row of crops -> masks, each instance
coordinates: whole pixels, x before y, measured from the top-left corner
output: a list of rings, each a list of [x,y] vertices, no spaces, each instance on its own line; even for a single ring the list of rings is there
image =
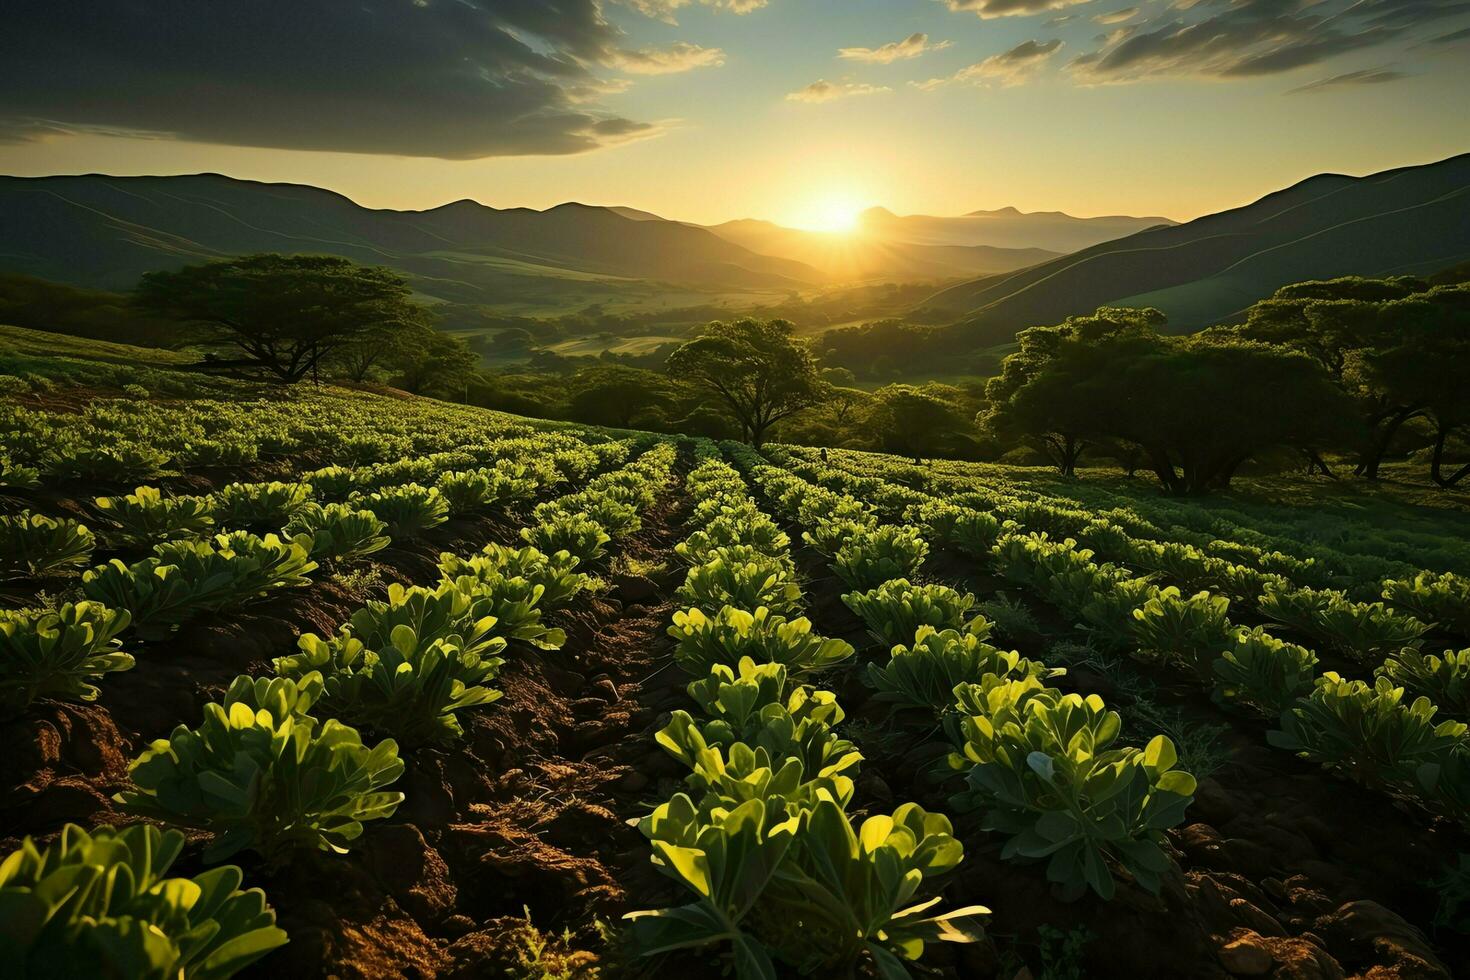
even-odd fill
[[[28,839],[0,865],[0,935],[6,955],[22,974],[227,977],[287,942],[262,891],[245,885],[241,867],[220,863],[249,850],[275,868],[304,850],[347,852],[370,822],[391,816],[404,798],[396,787],[415,747],[452,744],[463,736],[463,714],[495,703],[498,671],[518,649],[556,650],[566,637],[545,618],[598,584],[595,571],[667,488],[675,458],[675,445],[600,441],[496,427],[479,415],[476,433],[438,431],[419,420],[399,428],[378,418],[333,419],[331,447],[317,434],[312,453],[293,443],[296,460],[320,464],[285,481],[228,484],[206,495],[170,494],[156,485],[93,500],[89,520],[24,511],[0,519],[12,586],[40,581],[66,602],[35,595],[31,606],[0,614],[0,695],[8,710],[22,712],[39,699],[93,701],[114,672],[148,669],[180,627],[308,586],[323,567],[342,569],[455,516],[503,512],[541,496],[517,546],[493,542],[470,554],[441,553],[437,581],[388,587],[385,599],[365,602],[330,637],[308,632],[262,676],[240,675],[191,722],[164,733],[131,762],[129,787],[114,798],[121,812],[150,820],[117,828],[68,825],[48,847]],[[234,415],[219,431],[244,431],[239,406],[144,411],[127,404],[44,422],[42,438],[15,441],[39,458],[53,458],[57,433],[122,417],[138,425],[99,439],[97,451],[123,460],[140,445],[156,460],[180,433],[217,426],[215,412]],[[6,471],[11,492],[73,476],[11,459]],[[189,878],[169,875],[187,834],[204,838],[205,872]],[[108,473],[112,484],[140,473]],[[111,559],[83,570],[99,554]]]
[[[1378,582],[1378,601],[1357,601],[1344,591],[1311,586],[1319,565],[1255,546],[1216,542],[1213,548],[1169,538],[1125,511],[1101,515],[1009,495],[990,484],[961,488],[942,480],[932,493],[888,481],[904,472],[902,465],[876,457],[842,456],[834,469],[792,450],[785,459],[794,470],[872,501],[880,512],[900,516],[925,535],[971,556],[983,569],[1016,583],[1083,629],[1093,645],[1132,656],[1148,666],[1170,665],[1206,684],[1218,701],[1276,721],[1269,740],[1365,785],[1413,799],[1428,810],[1466,824],[1470,820],[1470,740],[1470,649],[1424,652],[1427,643],[1458,645],[1470,638],[1470,580],[1452,573],[1419,572]],[[878,518],[856,512],[844,539]],[[892,541],[882,547],[898,564],[906,560]]]

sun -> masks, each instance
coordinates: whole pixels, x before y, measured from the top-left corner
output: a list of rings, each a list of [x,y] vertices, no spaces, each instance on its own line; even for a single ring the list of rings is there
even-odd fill
[[[819,198],[808,203],[794,223],[798,227],[807,230],[838,234],[850,233],[858,229],[863,205],[854,198],[843,195],[833,195]]]

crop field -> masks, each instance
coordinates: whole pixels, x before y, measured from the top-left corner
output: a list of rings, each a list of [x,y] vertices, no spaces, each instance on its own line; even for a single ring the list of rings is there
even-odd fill
[[[326,387],[202,389],[162,393],[91,388],[0,391],[0,955],[23,976],[199,977],[822,978],[1452,977],[1470,968],[1470,515],[1395,499],[1302,501],[1258,487],[1202,504],[1011,468],[820,450],[569,427],[437,402]]]

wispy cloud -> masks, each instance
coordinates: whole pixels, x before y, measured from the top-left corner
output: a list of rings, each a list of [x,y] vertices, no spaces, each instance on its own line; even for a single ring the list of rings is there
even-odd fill
[[[953,12],[972,12],[985,19],[1009,16],[1019,16],[1032,15],[1086,3],[1091,0],[940,0]]]
[[[1397,81],[1411,76],[1401,71],[1380,68],[1355,71],[1321,79],[1287,91],[1287,95],[1309,93],[1331,88],[1381,84]]]
[[[677,24],[676,13],[680,8],[692,5],[696,0],[618,0],[624,5],[651,18],[670,24]],[[746,14],[767,6],[769,0],[698,0],[704,6],[737,14]]]
[[[1140,8],[1136,6],[1132,6],[1106,13],[1097,14],[1091,18],[1094,23],[1105,25],[1116,24],[1130,19],[1137,15]]]
[[[678,73],[704,67],[717,67],[724,64],[724,51],[719,48],[707,48],[685,42],[676,42],[665,48],[649,48],[619,51],[612,61],[617,67],[632,74],[655,75]]]
[[[916,32],[900,41],[885,43],[875,48],[861,47],[847,47],[839,49],[838,56],[844,59],[872,63],[888,64],[900,60],[915,58],[927,52],[937,51],[949,48],[953,42],[947,40],[930,43],[927,34]]]
[[[1004,87],[1020,84],[1041,69],[1046,62],[1064,44],[1059,38],[1044,41],[1028,40],[1004,52],[990,56],[980,62],[965,67],[949,76],[911,83],[915,87],[925,91],[931,91],[944,86],[957,83],[994,84]]]
[[[822,78],[800,89],[787,94],[785,100],[806,103],[823,103],[849,97],[876,94],[890,91],[889,87],[857,83],[844,82],[832,83]]]

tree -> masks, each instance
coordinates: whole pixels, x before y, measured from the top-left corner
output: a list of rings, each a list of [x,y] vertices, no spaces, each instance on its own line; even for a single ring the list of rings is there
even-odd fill
[[[431,323],[432,313],[420,307],[413,316],[406,316],[403,320],[378,324],[363,332],[355,339],[340,346],[321,360],[334,373],[360,383],[376,376],[385,376],[401,369],[406,362],[417,356],[416,352],[430,342],[437,332]]]
[[[671,353],[665,365],[669,375],[701,387],[716,397],[739,427],[744,438],[758,448],[772,425],[818,403],[828,387],[819,378],[816,362],[807,344],[794,336],[793,324],[780,319],[763,321],[749,318],[731,322],[712,322],[701,336],[684,344]]]
[[[916,465],[921,464],[924,458],[943,454],[953,449],[970,423],[960,403],[962,392],[949,386],[932,384],[919,387],[903,384],[884,386],[875,393],[875,407],[869,418],[869,425],[885,451],[911,457]]]
[[[426,330],[416,330],[413,341],[405,346],[402,353],[393,363],[396,370],[392,380],[396,386],[411,393],[450,399],[462,398],[475,377],[480,358],[461,339],[431,328]]]
[[[330,256],[258,254],[144,275],[134,297],[140,309],[207,328],[218,341],[241,349],[251,360],[285,382],[296,382],[315,370],[322,359],[371,331],[391,324],[413,321],[423,313],[410,299],[410,288],[398,274],[383,268],[360,266],[344,258]]]
[[[1151,348],[1157,339],[1155,331],[1166,323],[1163,313],[1154,309],[1100,308],[1092,315],[1070,317],[1060,325],[1029,328],[1018,335],[1019,350],[1003,359],[1000,374],[988,382],[984,391],[989,407],[976,421],[1002,439],[1029,439],[1053,461],[1061,475],[1070,477],[1097,432],[1098,413],[1109,409],[1106,401],[1114,395],[1110,388],[1099,384],[1099,366],[1088,362],[1107,353],[1096,345],[1107,339]]]
[[[668,381],[661,375],[652,371],[615,365],[601,365],[581,371],[572,381],[573,390],[569,403],[571,417],[579,421],[607,425],[620,428],[630,428],[634,419],[642,415],[655,419],[654,408],[666,412],[672,403]]]

